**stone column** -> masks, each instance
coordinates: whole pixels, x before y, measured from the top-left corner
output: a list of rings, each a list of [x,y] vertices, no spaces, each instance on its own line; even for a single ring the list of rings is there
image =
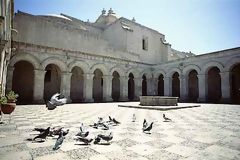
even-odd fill
[[[153,78],[152,81],[152,95],[158,95],[158,78]]]
[[[187,87],[188,89],[187,80],[187,76],[183,75],[181,75],[180,80],[180,101],[183,102],[187,100],[187,94],[188,96],[187,90],[188,92]]]
[[[93,100],[94,102],[92,93],[93,89],[93,80],[94,74],[90,73],[85,73],[84,76],[84,86],[83,93],[85,101],[86,102],[93,102]]]
[[[61,93],[66,97],[68,102],[70,103],[71,101],[70,97],[70,93],[71,77],[72,73],[66,72],[62,72],[61,75]]]
[[[124,76],[120,77],[120,101],[128,101],[128,77],[127,76]]]
[[[198,77],[198,81],[199,95],[198,102],[205,102],[206,100],[207,93],[206,90],[207,87],[206,84],[207,86],[206,81],[206,75],[204,74],[198,74],[197,77]]]
[[[103,78],[103,100],[109,102],[113,101],[112,96],[112,80],[113,76],[111,75],[104,75]]]
[[[172,78],[170,77],[164,77],[164,96],[172,96]]]
[[[151,78],[147,78],[147,95],[153,95],[154,91],[153,90],[154,86],[153,88],[153,79]]]
[[[5,93],[7,93],[12,90],[12,83],[13,75],[14,67],[10,67],[10,65],[7,70],[7,78],[6,82],[7,80],[6,85],[6,89]]]
[[[44,82],[45,72],[47,71],[43,70],[35,69],[34,72],[34,83],[33,98],[33,102],[37,104],[42,103],[44,103],[44,97],[43,99],[44,91]]]
[[[135,94],[134,98],[135,96],[134,100],[138,101],[139,100],[139,96],[142,95],[142,78],[140,77],[136,78],[134,78],[135,88]]]
[[[220,72],[221,78],[221,87],[222,97],[221,102],[224,103],[229,103],[230,101],[230,73],[228,72]]]

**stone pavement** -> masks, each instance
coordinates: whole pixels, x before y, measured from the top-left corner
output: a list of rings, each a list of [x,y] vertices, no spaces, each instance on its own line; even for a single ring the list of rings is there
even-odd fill
[[[39,160],[73,160],[77,159],[102,160],[152,160],[179,159],[198,160],[209,159],[213,160],[240,159],[240,106],[235,105],[209,104],[201,104],[201,107],[176,110],[162,111],[116,107],[120,104],[128,104],[126,103],[100,103],[98,104],[70,104],[58,107],[56,110],[49,111],[42,105],[18,105],[12,116],[9,124],[0,124],[0,160],[6,160],[10,159],[17,160],[26,160],[30,159]],[[70,130],[60,149],[56,151],[52,150],[56,139],[48,138],[44,143],[34,143],[25,139],[29,138],[33,138],[35,132],[31,131],[34,127],[47,127],[50,126],[62,126]],[[110,145],[81,145],[72,138],[79,131],[79,127],[81,122],[85,125],[86,129],[90,131],[90,137],[94,137],[99,133],[113,133],[113,139]],[[107,120],[109,115],[114,117],[122,123],[118,126],[111,127],[109,131],[89,128],[88,125],[98,120],[100,116]],[[154,122],[153,128],[150,135],[142,132],[142,124],[144,117],[149,122]],[[162,113],[173,120],[172,122],[163,122]],[[134,112],[137,118],[136,122],[130,122]],[[4,115],[3,120],[8,121],[8,115]]]

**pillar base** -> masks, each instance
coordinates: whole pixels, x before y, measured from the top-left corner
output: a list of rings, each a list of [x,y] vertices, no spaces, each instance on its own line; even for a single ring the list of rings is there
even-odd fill
[[[113,102],[113,99],[110,97],[108,97],[104,99],[106,100],[104,101],[109,102]]]
[[[197,102],[203,103],[201,102],[206,102],[206,98],[198,98]]]
[[[123,101],[124,102],[128,101],[128,97],[120,97],[119,101]]]
[[[94,99],[93,98],[89,98],[87,99],[86,97],[85,102],[94,102]]]
[[[230,98],[221,98],[220,102],[223,103],[230,103],[231,102]]]
[[[42,99],[37,99],[32,101],[34,102],[32,103],[37,104],[45,104],[45,101]]]

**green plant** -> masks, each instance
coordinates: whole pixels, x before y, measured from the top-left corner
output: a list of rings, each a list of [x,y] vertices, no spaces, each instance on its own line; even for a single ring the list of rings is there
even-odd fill
[[[5,96],[7,97],[7,101],[10,102],[16,102],[18,97],[19,97],[19,95],[13,91],[11,91]]]
[[[4,104],[2,105],[7,104],[7,100],[8,101],[6,96],[1,96],[0,100],[0,104]]]

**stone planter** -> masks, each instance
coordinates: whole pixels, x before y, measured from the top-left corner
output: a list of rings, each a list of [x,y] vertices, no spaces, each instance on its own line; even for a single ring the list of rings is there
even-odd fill
[[[9,103],[5,104],[1,104],[1,109],[4,114],[11,114],[14,110],[16,106],[16,103]]]

